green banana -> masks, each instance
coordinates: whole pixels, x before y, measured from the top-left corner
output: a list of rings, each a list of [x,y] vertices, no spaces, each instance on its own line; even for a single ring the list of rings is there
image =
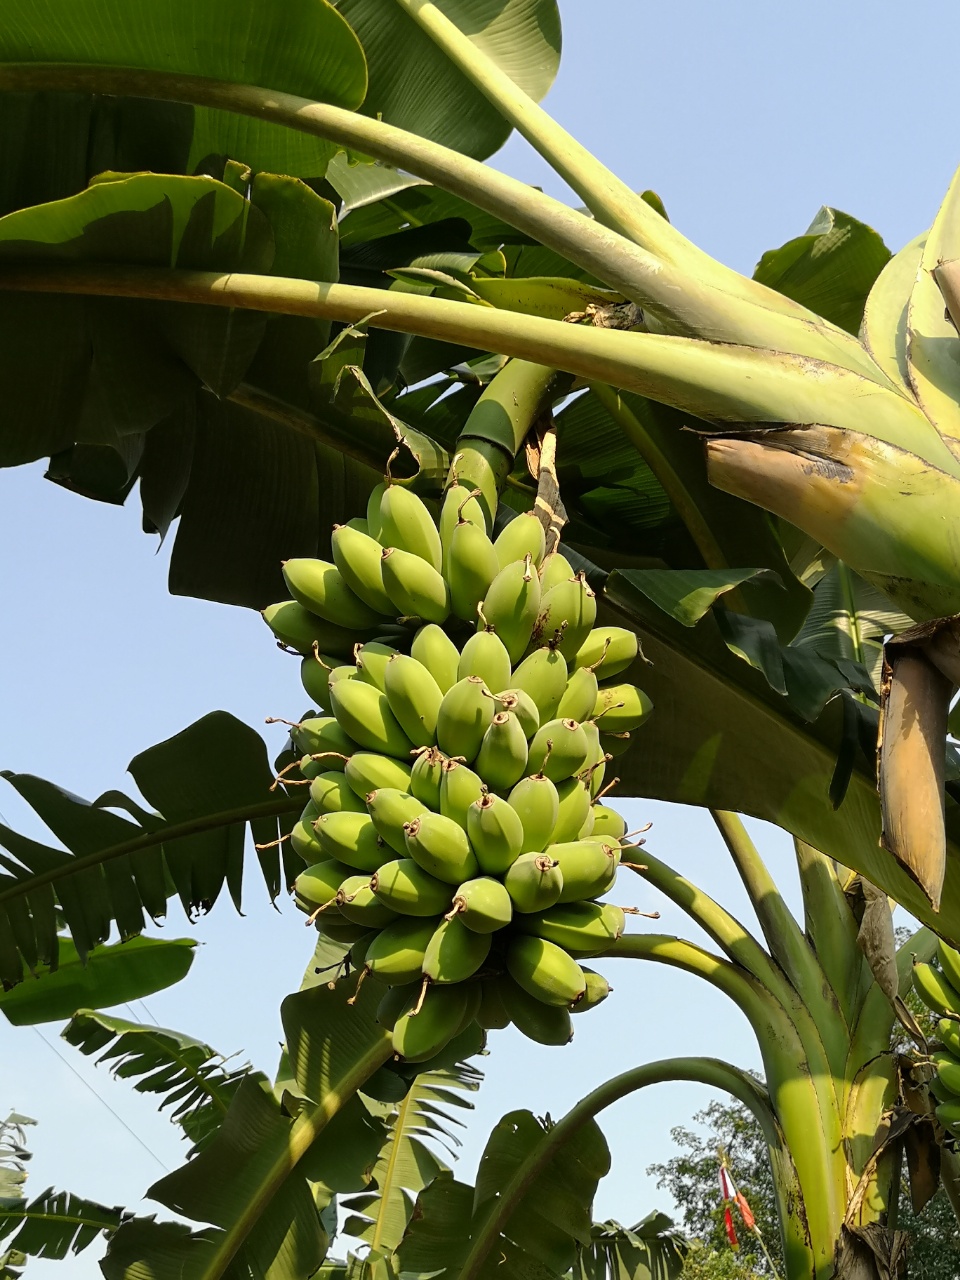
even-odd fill
[[[574,667],[593,670],[599,680],[608,680],[628,669],[638,656],[639,644],[635,633],[624,628],[608,626],[593,629],[576,654],[574,661]]]
[[[599,692],[597,678],[593,671],[587,668],[580,668],[573,671],[568,680],[564,693],[557,710],[558,717],[573,719],[582,723],[593,715]]]
[[[322,655],[318,653],[304,657],[301,663],[301,682],[305,691],[315,704],[326,714],[330,715],[330,706],[328,689],[330,673],[339,663],[339,659],[330,655]]]
[[[322,773],[328,771],[335,766],[320,760],[315,760],[310,755],[302,757],[297,763],[297,768],[304,779],[311,781]]]
[[[960,1134],[960,1101],[943,1103],[937,1107],[935,1112],[938,1122],[956,1138]]]
[[[580,836],[584,826],[590,818],[590,827],[592,832],[591,798],[588,785],[579,777],[571,777],[560,783],[557,787],[559,805],[557,821],[549,837],[549,843],[563,843],[577,840]]]
[[[522,561],[527,555],[531,556],[533,564],[539,567],[543,559],[545,551],[545,533],[543,525],[535,512],[529,511],[517,515],[505,525],[494,543],[495,552],[501,570],[516,561]]]
[[[937,944],[938,959],[946,979],[954,989],[960,992],[960,953],[945,943],[942,939],[938,939]]]
[[[433,983],[450,984],[461,983],[477,972],[489,954],[491,943],[490,933],[477,933],[463,925],[457,916],[448,916],[441,923],[432,936],[426,948],[422,965],[422,973]]]
[[[637,687],[629,684],[600,687],[593,712],[593,716],[601,733],[619,734],[637,729],[648,719],[653,710],[653,704],[647,695]]]
[[[461,757],[469,764],[477,757],[485,733],[493,718],[494,706],[481,677],[471,676],[460,680],[444,695],[439,709],[437,725],[437,742],[441,750],[450,757]]]
[[[530,995],[546,1004],[569,1007],[584,995],[586,984],[583,972],[577,962],[562,947],[538,937],[522,936],[512,939],[506,953],[506,967],[511,978]]]
[[[571,952],[602,954],[622,935],[625,924],[625,916],[622,909],[613,905],[587,901],[579,901],[556,905],[542,914],[525,917],[519,924],[523,932],[543,938]]]
[[[559,901],[563,888],[563,876],[558,861],[545,853],[528,852],[522,854],[513,862],[504,875],[504,884],[513,902],[516,911],[526,914],[545,911]]]
[[[380,521],[378,539],[385,548],[395,548],[418,557],[430,565],[439,574],[442,568],[442,549],[440,535],[430,511],[419,497],[401,485],[392,484],[387,487],[382,496],[379,509]]]
[[[353,791],[343,772],[327,771],[312,780],[309,790],[310,799],[317,808],[317,817],[321,811],[328,812],[346,810],[358,812],[364,811],[364,801]]]
[[[546,1004],[531,995],[509,977],[502,980],[499,990],[504,1008],[510,1019],[527,1038],[544,1045],[565,1045],[573,1038],[573,1029],[568,1008]]]
[[[503,979],[486,979],[477,984],[480,988],[480,1003],[476,1017],[480,1026],[485,1029],[502,1029],[509,1025],[510,1019],[504,1005],[501,993]]]
[[[323,757],[323,769],[328,770],[343,771],[345,758],[350,756],[356,749],[356,745],[335,717],[317,717],[307,719],[292,727],[291,736],[298,750],[310,756]]]
[[[470,805],[466,815],[466,831],[481,870],[488,875],[500,875],[509,868],[524,848],[524,829],[520,816],[509,802],[494,794],[486,794]]]
[[[354,968],[359,970],[365,968],[367,950],[377,933],[378,929],[372,929],[351,946],[347,959]]]
[[[404,831],[405,825],[428,811],[422,802],[410,793],[392,788],[379,788],[366,795],[366,808],[380,836],[390,848],[403,857],[406,853]]]
[[[381,523],[380,509],[383,496],[387,489],[387,485],[384,480],[375,486],[368,497],[366,513],[367,532],[372,538],[380,539]]]
[[[346,525],[335,525],[331,538],[332,556],[343,580],[360,600],[379,615],[391,616],[395,615],[395,607],[384,586],[380,561],[383,548],[377,539]]]
[[[523,730],[525,738],[529,740],[533,737],[540,725],[540,716],[536,705],[528,693],[520,689],[506,689],[495,696],[495,702],[500,710],[513,712],[517,717]]]
[[[445,550],[444,561],[444,574],[449,584],[451,611],[465,622],[475,623],[478,616],[477,607],[487,594],[499,568],[495,548],[484,530],[467,520],[456,524]]]
[[[495,714],[482,740],[476,759],[477,770],[489,786],[499,791],[508,791],[526,772],[528,754],[527,741],[518,718],[509,711],[500,711]]]
[[[398,917],[397,913],[391,909],[376,896],[370,886],[370,876],[356,875],[348,878],[341,885],[336,897],[336,902],[342,916],[354,923],[374,929],[381,929]]]
[[[358,745],[371,751],[403,759],[409,755],[412,744],[391,710],[387,697],[374,686],[359,680],[346,680],[331,686],[330,698],[337,721],[343,729]]]
[[[435,916],[446,912],[450,907],[454,890],[450,883],[438,880],[429,874],[410,858],[404,857],[383,864],[373,875],[370,881],[370,888],[384,904],[399,914],[413,916]]]
[[[620,814],[609,807],[599,803],[594,803],[593,808],[594,820],[591,835],[604,837],[612,843],[619,843],[626,834],[627,824]]]
[[[425,560],[414,554],[391,546],[384,549],[381,558],[381,567],[385,588],[400,615],[409,618],[421,618],[424,622],[440,624],[448,617],[450,610],[449,589],[440,572]]]
[[[443,558],[443,575],[448,578],[447,559],[452,535],[459,523],[466,522],[472,524],[485,534],[488,532],[485,515],[476,490],[454,482],[445,490],[439,523],[439,529]]]
[[[563,876],[563,886],[558,902],[569,903],[599,897],[610,889],[615,880],[620,858],[619,846],[587,839],[548,845],[544,852],[546,856],[556,861]]]
[[[387,849],[374,824],[368,815],[349,811],[321,814],[315,825],[321,848],[327,857],[336,859],[357,870],[374,873],[389,856]]]
[[[541,726],[555,717],[567,684],[567,664],[561,655],[552,646],[548,645],[535,650],[522,661],[512,674],[512,687],[521,690],[530,696],[537,708]]]
[[[299,558],[285,561],[282,565],[284,579],[294,599],[310,612],[329,622],[353,630],[370,629],[381,622],[380,613],[367,605],[350,589],[334,563],[317,559]]]
[[[459,651],[440,626],[430,623],[418,629],[411,644],[411,656],[418,660],[432,674],[444,695],[458,681]]]
[[[313,806],[313,816],[308,818],[301,817],[291,830],[290,837],[291,847],[303,861],[309,864],[325,859],[326,855],[314,826],[319,814]]]
[[[554,552],[544,560],[540,567],[541,587],[541,592],[545,594],[560,583],[571,579],[576,575],[573,567],[567,558],[558,552]]]
[[[394,654],[385,667],[385,694],[391,709],[410,742],[416,747],[431,746],[435,743],[438,713],[444,696],[430,672],[414,658],[403,654]]]
[[[351,653],[355,644],[360,637],[354,632],[318,618],[294,600],[269,605],[260,614],[279,642],[305,656],[312,655],[314,643],[321,652],[345,656]]]
[[[397,649],[389,645],[372,641],[357,647],[355,654],[358,678],[375,687],[381,692],[385,692],[385,676],[387,663],[397,653]]]
[[[582,966],[585,982],[585,990],[583,996],[572,1006],[570,1011],[575,1013],[584,1012],[603,1002],[613,989],[603,976]]]
[[[458,680],[473,676],[481,678],[489,692],[496,694],[509,685],[511,677],[510,657],[501,639],[492,631],[478,631],[468,639],[461,652],[458,667]]]
[[[519,817],[523,828],[523,850],[539,852],[545,848],[556,825],[559,815],[559,794],[556,785],[542,773],[530,775],[520,780],[509,794],[508,801]]]
[[[372,752],[354,751],[344,765],[344,774],[349,785],[359,798],[364,801],[368,794],[381,788],[391,788],[403,791],[411,791],[411,769],[409,765],[391,757]]]
[[[309,913],[321,908],[328,908],[337,912],[335,901],[341,885],[353,875],[352,869],[333,859],[326,859],[310,866],[298,875],[292,886],[298,899]]]
[[[938,1023],[937,1036],[947,1050],[960,1059],[960,1023],[952,1019],[944,1018]]]
[[[935,1013],[940,1015],[952,1013],[960,1015],[960,994],[954,989],[945,976],[929,964],[921,962],[913,965],[913,981],[915,990],[922,1001]]]
[[[939,1080],[948,1091],[954,1095],[960,1097],[960,1062],[950,1052],[934,1050],[931,1054],[931,1060],[936,1068]]]
[[[466,928],[474,932],[488,934],[509,925],[513,913],[512,902],[506,889],[500,881],[489,876],[481,876],[461,884],[454,895],[450,911]]]
[[[366,952],[366,969],[381,981],[391,986],[411,983],[420,979],[425,951],[440,922],[439,918],[400,917],[384,928],[371,942]]]
[[[440,792],[443,770],[444,756],[436,746],[430,746],[419,751],[412,767],[409,790],[426,806],[435,811],[440,812]]]
[[[599,731],[595,723],[590,719],[581,724],[587,739],[587,752],[584,767],[579,773],[586,781],[592,798],[596,798],[603,788],[606,766],[608,758],[601,745]]]
[[[450,818],[428,811],[405,826],[406,853],[423,869],[435,877],[448,883],[457,884],[474,877],[479,871],[479,865],[471,848],[465,830]]]
[[[392,1031],[397,1021],[417,1003],[421,992],[422,980],[406,984],[389,986],[377,1007],[376,1021],[388,1031]]]
[[[486,787],[479,775],[456,759],[449,759],[444,762],[440,794],[440,811],[443,816],[452,819],[466,831],[470,807],[486,793]]]
[[[470,1004],[470,993],[461,986],[447,987],[429,987],[415,1006],[397,1018],[392,1031],[393,1048],[398,1056],[409,1062],[424,1062],[435,1056],[455,1036],[462,1025]]]
[[[547,777],[558,783],[579,772],[585,765],[588,753],[588,742],[586,733],[578,722],[568,719],[555,719],[541,725],[529,747],[529,766],[532,771],[545,773]]]
[[[583,574],[579,574],[552,587],[542,595],[539,612],[532,639],[536,645],[551,640],[554,636],[558,637],[557,648],[566,661],[572,661],[590,632],[596,619],[597,606],[595,594]]]
[[[492,629],[499,635],[507,650],[511,663],[518,663],[528,645],[538,616],[540,601],[540,582],[529,555],[524,560],[514,562],[501,569],[492,583],[478,611],[480,616],[477,630]],[[521,683],[514,676],[514,683],[523,688]]]

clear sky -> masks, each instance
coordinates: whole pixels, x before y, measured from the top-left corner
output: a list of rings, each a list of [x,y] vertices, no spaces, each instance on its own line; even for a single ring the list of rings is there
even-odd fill
[[[894,250],[928,225],[960,158],[952,90],[939,51],[957,47],[960,13],[950,1],[810,0],[802,6],[747,0],[728,5],[692,0],[655,5],[634,0],[560,0],[565,26],[564,65],[547,105],[561,121],[637,190],[652,186],[663,197],[673,221],[712,254],[748,272],[763,251],[803,232],[822,203],[831,204],[873,223]],[[215,708],[225,708],[252,724],[302,709],[296,665],[278,655],[256,614],[166,595],[167,553],[139,532],[138,503],[121,510],[90,503],[44,482],[40,465],[0,475],[0,658],[0,767],[39,773],[88,798],[126,782],[124,768],[133,755]],[[463,1153],[462,1173],[471,1180],[484,1139],[502,1113],[521,1106],[556,1117],[603,1079],[645,1059],[706,1052],[755,1069],[759,1058],[743,1016],[702,983],[664,968],[620,961],[605,965],[617,992],[599,1009],[577,1020],[576,1040],[566,1050],[538,1048],[511,1031],[495,1033]],[[102,1201],[134,1206],[148,1183],[184,1158],[176,1130],[143,1098],[58,1040],[59,1028],[16,1029],[0,1021],[0,1115],[10,1106],[38,1118],[30,1193],[53,1184]],[[272,1072],[279,1052],[279,999],[297,987],[312,946],[302,918],[288,903],[273,911],[252,866],[242,919],[222,900],[209,918],[191,926],[174,906],[165,930],[204,942],[187,982],[146,1002],[153,1021],[182,1029]],[[707,1090],[677,1084],[622,1103],[606,1118],[615,1171],[600,1187],[596,1215],[631,1222],[669,1200],[644,1173],[647,1165],[670,1155],[670,1126],[685,1123],[711,1096]],[[652,818],[651,848],[743,917],[749,911],[709,817],[692,809],[627,801],[623,808],[632,826]],[[523,143],[513,141],[498,162],[512,173],[565,194]],[[753,826],[792,902],[797,899],[788,840],[779,832]],[[619,890],[622,901],[664,910],[660,929],[695,937],[680,914],[633,882]],[[0,791],[0,818],[41,835],[10,788]],[[70,1280],[91,1280],[99,1274],[93,1249],[65,1267]],[[53,1275],[53,1264],[32,1262],[29,1275]],[[140,1007],[117,1013],[150,1020]]]

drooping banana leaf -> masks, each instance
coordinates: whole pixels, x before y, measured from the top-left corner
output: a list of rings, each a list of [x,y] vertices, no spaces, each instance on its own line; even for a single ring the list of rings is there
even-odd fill
[[[191,1143],[189,1157],[204,1149],[214,1137],[241,1083],[252,1072],[249,1065],[235,1067],[206,1044],[182,1033],[85,1010],[74,1014],[62,1037],[86,1056],[95,1057],[98,1064],[106,1064],[115,1078],[133,1081],[137,1092],[158,1095],[158,1110],[170,1109],[170,1119],[179,1126]]]
[[[239,1087],[216,1135],[199,1154],[149,1188],[149,1197],[205,1226],[199,1231],[143,1218],[125,1224],[112,1239],[102,1266],[108,1280],[129,1280],[146,1275],[183,1280],[217,1280],[249,1275],[266,1280],[306,1280],[322,1263],[328,1242],[312,1187],[324,1165],[352,1162],[360,1175],[373,1135],[381,1141],[365,1108],[357,1107],[357,1090],[391,1055],[390,1038],[373,1017],[380,996],[369,984],[358,992],[353,981],[308,989],[284,1000],[281,1013],[295,1085],[279,1098],[266,1082],[248,1075]],[[347,1127],[332,1125],[346,1117]]]
[[[255,732],[225,712],[214,712],[175,736],[137,755],[128,768],[150,809],[120,792],[109,792],[91,804],[37,777],[11,773],[3,774],[65,847],[42,844],[0,824],[0,978],[11,987],[38,964],[55,967],[58,959],[57,916],[61,913],[81,961],[117,927],[123,939],[138,936],[148,918],[165,916],[169,897],[178,895],[187,913],[211,908],[225,884],[236,905],[240,904],[246,827],[261,844],[277,840],[280,819],[302,807],[303,800],[271,789],[273,778],[264,743]],[[261,863],[269,890],[274,897],[291,876],[294,864],[283,864],[277,847],[263,852]]]

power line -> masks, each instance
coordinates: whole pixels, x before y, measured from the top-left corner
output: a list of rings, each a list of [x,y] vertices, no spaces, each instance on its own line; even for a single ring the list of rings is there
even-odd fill
[[[85,1078],[76,1069],[39,1030],[35,1025],[32,1029],[41,1040],[84,1086],[135,1140],[165,1172],[170,1172],[169,1168],[163,1162],[140,1137]]]

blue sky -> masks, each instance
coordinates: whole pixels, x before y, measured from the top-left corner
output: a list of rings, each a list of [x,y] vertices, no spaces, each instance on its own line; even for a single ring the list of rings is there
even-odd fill
[[[743,0],[733,6],[687,0],[656,6],[631,0],[560,0],[566,33],[563,67],[548,105],[557,118],[636,189],[657,189],[676,224],[712,254],[748,272],[763,251],[803,231],[824,202],[869,221],[895,249],[928,225],[960,158],[950,84],[940,85],[939,49],[956,47],[960,18],[953,4],[917,0],[911,5],[811,0],[802,7]],[[5,604],[0,621],[0,767],[39,773],[86,797],[123,784],[129,758],[214,708],[225,708],[252,724],[301,709],[296,664],[280,658],[256,615],[166,595],[167,552],[140,533],[136,500],[125,511],[91,504],[43,481],[41,465],[0,475],[0,572]],[[757,1068],[757,1053],[742,1015],[703,984],[658,966],[609,962],[615,997],[577,1023],[577,1038],[566,1050],[540,1048],[509,1031],[496,1033],[463,1149],[463,1173],[471,1178],[486,1135],[503,1112],[520,1107],[557,1116],[602,1079],[645,1059],[704,1052]],[[177,1131],[144,1099],[57,1040],[59,1028],[19,1029],[0,1026],[0,1114],[9,1106],[38,1118],[30,1192],[54,1184],[103,1201],[133,1206],[151,1180],[183,1159]],[[242,920],[222,901],[209,918],[191,926],[174,907],[165,931],[203,942],[189,980],[131,1014],[183,1029],[272,1072],[278,1055],[280,998],[296,988],[311,951],[310,936],[293,907],[271,908],[252,868]],[[708,1090],[666,1085],[617,1106],[606,1123],[615,1169],[598,1194],[597,1215],[629,1222],[669,1203],[644,1170],[670,1153],[669,1131],[709,1100]],[[623,807],[632,827],[653,818],[650,847],[742,917],[750,917],[743,895],[708,816],[694,810],[628,801]],[[565,192],[522,142],[512,141],[497,164],[562,196]],[[791,901],[797,900],[788,839],[756,824],[757,835]],[[678,913],[635,882],[621,888],[622,901],[663,910],[662,930],[694,936]],[[25,830],[37,830],[12,790],[0,790],[0,818]],[[93,1249],[66,1267],[71,1280],[99,1277]],[[52,1264],[31,1263],[30,1275],[53,1275]],[[283,741],[279,730],[265,730],[272,748]]]

